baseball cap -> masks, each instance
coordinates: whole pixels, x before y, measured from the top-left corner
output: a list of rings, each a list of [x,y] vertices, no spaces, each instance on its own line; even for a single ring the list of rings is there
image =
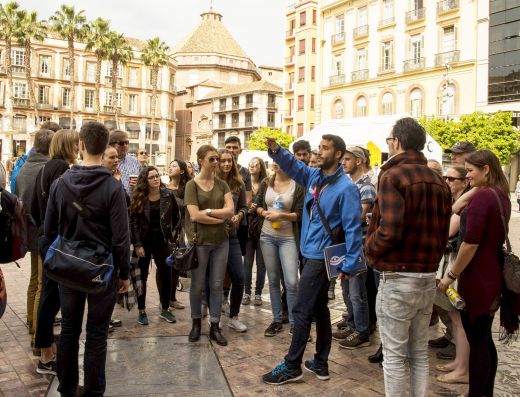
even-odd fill
[[[470,153],[476,151],[476,147],[471,143],[466,141],[461,141],[463,142],[456,142],[451,148],[445,149],[445,153],[449,154],[454,153]]]
[[[364,151],[359,147],[353,146],[351,146],[346,148],[346,152],[353,154],[356,158],[359,158],[366,159]]]

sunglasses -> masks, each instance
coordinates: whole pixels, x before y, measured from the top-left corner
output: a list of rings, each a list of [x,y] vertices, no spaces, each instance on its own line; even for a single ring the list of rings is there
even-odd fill
[[[456,180],[462,180],[460,181],[466,180],[466,178],[456,177],[448,176],[444,176],[444,178],[446,181],[453,182]]]
[[[219,162],[219,158],[218,156],[216,157],[211,157],[207,159],[208,161],[212,163],[213,162]]]
[[[158,175],[153,175],[151,176],[150,176],[146,179],[151,180],[160,179],[160,176]]]
[[[145,151],[141,151],[137,154],[143,155],[147,155],[149,154]]]
[[[130,142],[127,140],[125,141],[117,141],[111,142],[111,145],[117,144],[121,146],[128,145],[129,145]]]

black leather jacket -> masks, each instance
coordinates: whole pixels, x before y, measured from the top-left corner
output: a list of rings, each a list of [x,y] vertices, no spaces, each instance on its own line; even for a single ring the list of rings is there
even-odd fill
[[[175,242],[178,225],[179,225],[180,213],[174,193],[170,190],[164,187],[160,187],[160,223],[162,232],[164,237],[164,241],[170,245]],[[148,200],[145,200],[143,207],[143,211],[140,213],[130,213],[130,221],[131,241],[134,247],[141,247],[149,230],[150,218],[150,205]]]

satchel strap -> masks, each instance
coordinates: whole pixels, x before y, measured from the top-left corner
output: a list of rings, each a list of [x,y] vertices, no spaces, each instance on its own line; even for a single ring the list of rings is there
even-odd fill
[[[508,253],[512,253],[510,241],[508,235],[508,228],[506,223],[502,204],[498,194],[495,190],[496,189],[491,189],[491,190],[494,194],[497,200],[499,207],[502,222],[505,234],[506,242],[506,248]]]
[[[319,195],[317,192],[316,196],[315,201],[317,211],[321,221],[325,228],[332,242],[334,239],[334,237],[331,229],[329,224],[324,215],[319,204]],[[337,175],[326,185],[331,185],[337,180],[341,177],[341,173]],[[311,206],[311,210],[312,212],[312,208]]]

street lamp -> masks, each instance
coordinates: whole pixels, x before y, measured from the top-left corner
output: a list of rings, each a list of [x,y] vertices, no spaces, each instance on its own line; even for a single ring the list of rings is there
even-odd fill
[[[450,87],[449,72],[451,69],[450,65],[447,61],[444,65],[446,71],[443,76],[445,80],[445,84],[442,92],[442,96],[441,101],[443,105],[444,117],[444,121],[447,122],[448,120],[448,114],[447,103],[449,99],[453,97],[453,92],[451,92]]]

